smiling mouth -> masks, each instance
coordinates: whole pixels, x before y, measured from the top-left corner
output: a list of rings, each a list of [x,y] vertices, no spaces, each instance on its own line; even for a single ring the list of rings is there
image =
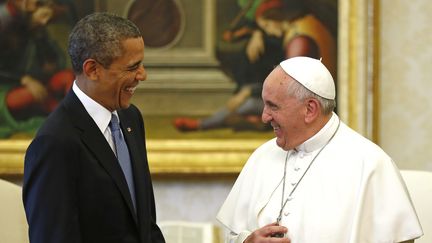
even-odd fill
[[[280,130],[280,126],[276,124],[271,124],[271,125],[273,128],[274,133],[277,135],[278,135]]]
[[[133,94],[135,91],[137,87],[137,86],[133,87],[129,87],[125,89],[125,91],[131,94]]]
[[[274,130],[277,130],[281,127],[279,125],[272,123],[271,122],[271,126],[272,126]]]

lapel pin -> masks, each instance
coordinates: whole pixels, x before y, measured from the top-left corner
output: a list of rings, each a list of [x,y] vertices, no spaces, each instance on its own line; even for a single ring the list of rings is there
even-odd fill
[[[127,131],[130,132],[133,130],[129,127],[127,127]]]

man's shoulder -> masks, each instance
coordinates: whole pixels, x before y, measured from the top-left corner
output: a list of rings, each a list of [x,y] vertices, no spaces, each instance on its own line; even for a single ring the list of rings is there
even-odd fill
[[[41,126],[38,130],[36,136],[47,136],[45,135],[56,137],[65,137],[67,138],[73,136],[74,126],[74,120],[82,120],[86,117],[73,117],[74,115],[68,112],[68,110],[64,106],[60,104],[53,112],[49,114],[49,115]]]
[[[330,143],[329,147],[335,150],[335,155],[340,156],[346,156],[353,160],[358,159],[364,161],[373,162],[385,160],[391,160],[391,159],[384,150],[372,141],[357,132],[349,127],[341,124],[340,131],[338,135],[334,137],[334,143]]]
[[[369,150],[374,151],[380,151],[382,150],[379,146],[369,139],[359,133],[345,124],[341,124],[339,136],[335,136],[335,140],[343,142],[347,142],[348,143],[343,143],[349,147],[350,147],[354,149],[360,148]]]

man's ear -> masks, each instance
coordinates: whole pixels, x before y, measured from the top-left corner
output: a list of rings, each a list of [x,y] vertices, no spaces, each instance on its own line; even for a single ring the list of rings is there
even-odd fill
[[[93,80],[97,80],[98,78],[98,69],[100,68],[100,64],[93,59],[88,59],[84,61],[83,66],[83,73],[88,79]]]
[[[313,98],[310,98],[306,100],[306,111],[305,122],[307,123],[311,123],[318,117],[320,112],[321,112],[321,107],[319,101]]]

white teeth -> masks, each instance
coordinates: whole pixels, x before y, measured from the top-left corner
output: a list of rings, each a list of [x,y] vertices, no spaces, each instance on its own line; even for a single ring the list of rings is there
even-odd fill
[[[274,129],[278,129],[279,127],[279,125],[275,124],[271,124],[271,125]]]
[[[135,91],[137,87],[136,86],[134,87],[126,88],[126,92],[127,91],[131,93],[135,93],[133,92]]]

